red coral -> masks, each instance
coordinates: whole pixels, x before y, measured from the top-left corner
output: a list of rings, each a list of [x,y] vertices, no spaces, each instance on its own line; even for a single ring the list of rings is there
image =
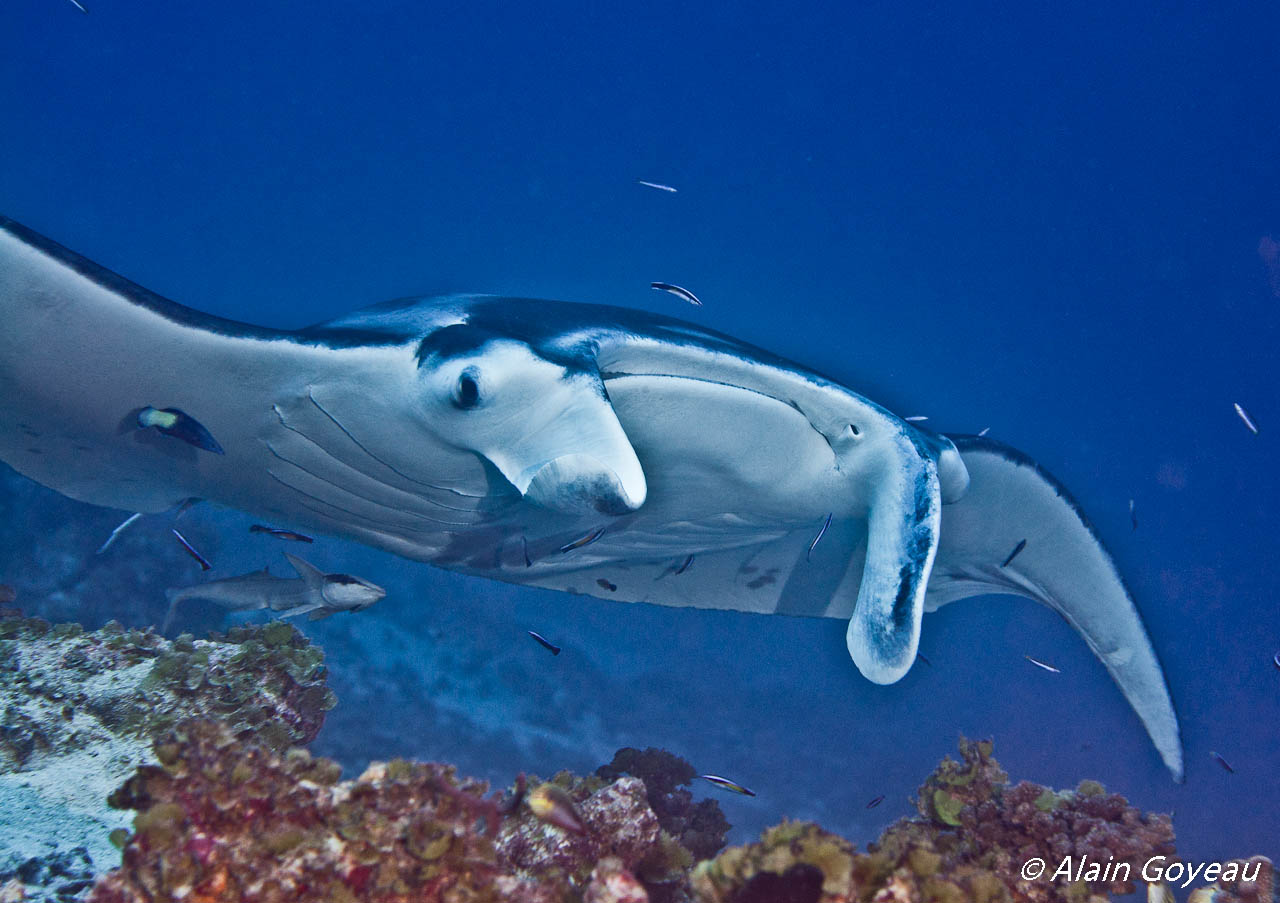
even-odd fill
[[[442,899],[544,903],[582,895],[598,862],[608,859],[615,863],[597,883],[598,896],[606,884],[620,892],[636,882],[630,872],[659,842],[658,821],[646,802],[643,782],[623,778],[596,790],[579,785],[577,805],[588,830],[581,838],[542,823],[518,804],[523,778],[512,797],[486,796],[487,784],[458,778],[451,766],[396,761],[372,764],[358,780],[340,783],[337,765],[296,748],[282,755],[258,743],[241,741],[217,722],[187,722],[155,746],[163,767],[145,766],[110,798],[112,806],[139,810],[120,867],[99,880],[90,898],[93,903],[124,903],[179,898],[195,903],[231,903],[235,901],[310,903],[404,903]]]
[[[597,768],[596,775],[610,781],[624,774],[640,778],[645,784],[649,805],[657,816],[660,826],[669,833],[697,860],[711,858],[724,847],[725,836],[730,827],[717,802],[709,799],[693,803],[691,792],[686,787],[690,785],[697,773],[690,763],[668,751],[653,747],[642,750],[628,747],[617,750],[611,764]]]
[[[509,875],[497,855],[489,816],[497,817],[497,802],[485,799],[486,784],[457,779],[451,767],[398,761],[372,767],[355,782],[337,783],[337,765],[296,749],[283,756],[261,746],[236,740],[223,726],[209,722],[188,722],[156,747],[164,767],[144,767],[112,797],[112,805],[140,810],[120,868],[99,879],[90,899],[98,903],[121,903],[179,897],[198,903],[221,901],[361,901],[395,903],[438,898],[447,892],[475,900],[507,899],[535,903],[555,899],[554,887],[541,888],[531,879]]]
[[[1030,887],[1018,871],[1028,859],[1039,858],[1056,865],[1070,857],[1074,863],[1129,863],[1129,880],[1108,880],[1108,876],[1123,876],[1123,870],[1113,870],[1088,885],[1091,893],[1132,893],[1143,862],[1156,855],[1170,856],[1174,852],[1172,823],[1167,815],[1144,815],[1119,794],[1107,794],[1099,783],[1084,781],[1076,791],[1056,793],[1045,787],[1025,781],[1010,788],[994,757],[991,743],[960,740],[961,763],[946,759],[919,791],[917,807],[931,821],[929,844],[946,851],[942,866],[945,871],[978,864],[994,873],[1011,892],[1047,900],[1068,900],[1068,882],[1052,883],[1046,877]],[[878,846],[901,848],[902,824],[890,828]]]

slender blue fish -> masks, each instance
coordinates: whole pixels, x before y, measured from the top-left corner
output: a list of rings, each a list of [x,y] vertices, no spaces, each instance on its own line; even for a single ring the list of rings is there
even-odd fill
[[[816,547],[818,543],[822,538],[830,525],[833,513],[829,513],[823,525],[809,546],[806,553],[806,561],[810,560],[811,553]]]
[[[548,650],[554,655],[559,655],[561,651],[561,647],[557,646],[546,639],[536,632],[530,630],[526,632],[541,645]]]
[[[663,282],[651,282],[651,289],[667,292],[676,296],[695,306],[703,306],[702,302],[690,291],[677,285]]]
[[[1027,540],[1023,539],[1018,542],[1014,549],[1001,565],[1002,568],[1007,567],[1026,546]]]
[[[710,782],[720,788],[726,790],[743,795],[753,797],[757,795],[754,792],[744,786],[726,778],[720,776],[707,774],[697,776]]]
[[[194,559],[199,563],[203,571],[207,571],[211,569],[211,565],[186,539],[177,529],[171,528],[171,531],[181,545],[190,555]]]

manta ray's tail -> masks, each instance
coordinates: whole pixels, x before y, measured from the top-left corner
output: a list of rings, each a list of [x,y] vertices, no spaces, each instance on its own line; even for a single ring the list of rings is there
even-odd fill
[[[972,479],[962,499],[943,508],[940,542],[925,601],[927,611],[952,601],[980,594],[1012,594],[1030,598],[1055,610],[1083,636],[1140,718],[1175,780],[1182,781],[1183,765],[1179,726],[1163,673],[1137,609],[1112,560],[1074,500],[1058,481],[1023,454],[998,442],[980,437],[952,436]]]

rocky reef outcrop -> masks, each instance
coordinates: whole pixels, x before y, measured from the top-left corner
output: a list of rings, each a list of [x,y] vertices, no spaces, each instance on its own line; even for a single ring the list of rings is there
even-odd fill
[[[152,743],[180,721],[194,717],[218,718],[231,733],[272,750],[312,741],[336,700],[324,684],[323,654],[288,624],[276,623],[199,641],[184,635],[171,642],[150,631],[124,628],[114,621],[91,633],[74,624],[53,624],[8,610],[0,615],[0,882],[20,880],[29,896],[79,893],[75,885],[119,862],[119,852],[110,842],[111,834],[128,826],[128,817],[107,807],[107,796],[142,765],[156,762]]]

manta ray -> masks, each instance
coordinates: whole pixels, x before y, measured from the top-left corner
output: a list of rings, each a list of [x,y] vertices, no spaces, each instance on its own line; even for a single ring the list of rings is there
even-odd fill
[[[160,512],[198,498],[468,574],[624,601],[845,619],[848,652],[862,674],[879,685],[900,680],[916,659],[923,613],[959,599],[988,593],[1021,595],[1054,609],[1076,629],[1119,685],[1176,780],[1183,768],[1178,724],[1163,673],[1134,602],[1109,554],[1065,487],[1017,449],[982,436],[939,434],[895,414],[832,379],[726,335],[669,317],[609,306],[475,295],[391,301],[295,332],[265,328],[202,314],[148,291],[9,219],[0,222],[0,457],[17,471],[74,499],[135,512]]]

